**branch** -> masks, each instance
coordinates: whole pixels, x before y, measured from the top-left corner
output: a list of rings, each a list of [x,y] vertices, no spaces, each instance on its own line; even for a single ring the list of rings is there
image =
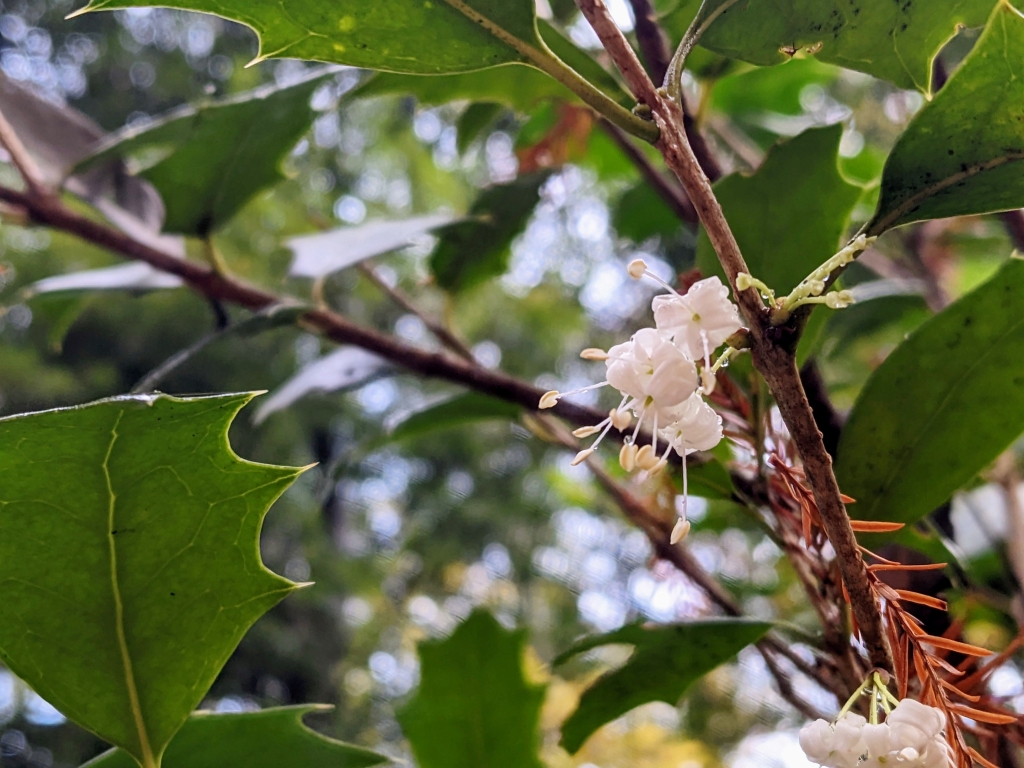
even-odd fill
[[[634,15],[635,23],[635,32],[639,46],[648,70],[652,79],[655,83],[663,83],[668,70],[672,54],[665,35],[656,19],[656,12],[650,0],[630,0]]]
[[[34,197],[43,197],[52,196],[52,192],[48,187],[42,172],[40,168],[24,146],[13,127],[0,111],[0,143],[7,150],[12,162],[24,180],[28,193]]]
[[[629,137],[626,133],[611,123],[602,119],[598,123],[637,168],[645,180],[672,210],[680,220],[694,227],[698,224],[697,214],[691,202],[684,191],[674,180],[667,177],[653,165],[648,157]]]
[[[730,282],[751,333],[753,362],[769,387],[801,455],[806,476],[836,555],[857,623],[873,666],[892,672],[893,665],[878,604],[844,506],[831,463],[800,380],[793,351],[800,332],[793,326],[774,328],[756,289],[737,290],[737,275],[749,272],[733,233],[686,136],[681,106],[660,94],[640,66],[631,47],[614,22],[603,0],[576,0],[580,8],[638,99],[649,106],[662,134],[655,145],[682,184],[696,210]]]

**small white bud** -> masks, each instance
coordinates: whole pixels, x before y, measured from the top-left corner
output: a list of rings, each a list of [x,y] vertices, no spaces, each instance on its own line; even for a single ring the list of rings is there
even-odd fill
[[[592,455],[594,454],[595,450],[594,448],[589,448],[579,451],[574,458],[571,463],[572,466],[576,466],[580,464]]]
[[[635,259],[628,264],[627,271],[632,278],[637,279],[641,279],[647,271],[647,266],[643,259]]]
[[[845,290],[827,294],[825,304],[832,309],[840,309],[845,308],[854,303],[855,299],[851,292]]]
[[[819,296],[824,292],[826,285],[824,280],[812,280],[807,283],[811,296]]]
[[[632,414],[627,410],[612,409],[609,413],[609,418],[614,428],[620,431],[627,429],[632,424]]]
[[[620,464],[626,472],[632,472],[636,466],[636,460],[638,449],[636,445],[627,443],[622,446],[619,457]]]
[[[594,426],[586,426],[574,430],[572,434],[578,438],[585,438],[593,435],[601,431],[601,428]]]
[[[560,392],[552,390],[545,393],[541,398],[539,404],[539,409],[548,409],[553,407],[557,404]]]
[[[739,273],[736,278],[736,286],[738,291],[743,291],[753,287],[752,278],[748,273]]]
[[[636,457],[636,465],[642,469],[650,471],[657,462],[658,458],[650,444],[639,447]]]
[[[674,526],[670,536],[670,543],[674,545],[683,540],[689,533],[691,526],[690,522],[686,519],[680,518]]]
[[[586,348],[580,354],[581,359],[596,361],[603,361],[608,359],[608,353],[604,350],[597,348]]]

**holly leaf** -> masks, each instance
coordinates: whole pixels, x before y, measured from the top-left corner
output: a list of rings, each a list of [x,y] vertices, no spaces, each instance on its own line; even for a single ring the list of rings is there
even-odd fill
[[[256,61],[277,57],[324,61],[378,70],[416,74],[440,74],[469,71],[525,61],[542,45],[535,24],[533,3],[528,0],[409,0],[344,0],[335,3],[322,0],[284,4],[267,0],[162,0],[165,7],[211,13],[248,25],[260,36],[260,51]],[[80,12],[145,7],[151,0],[93,0]]]
[[[647,628],[637,623],[612,632],[586,639],[557,658],[555,664],[596,647],[612,644],[629,644],[635,646],[633,654],[623,667],[604,674],[583,693],[578,707],[563,725],[561,745],[574,755],[598,728],[637,707],[653,701],[662,701],[674,706],[691,684],[763,636],[772,627],[769,623],[738,619],[718,619]]]
[[[304,715],[313,712],[331,710],[330,706],[309,704],[251,712],[224,714],[202,711],[192,714],[167,748],[163,761],[164,768],[222,768],[231,764],[253,768],[360,768],[387,762],[388,757],[326,737],[308,728],[303,722]],[[112,749],[87,762],[81,768],[136,768],[136,762],[122,749]]]
[[[1004,1],[999,4],[975,47],[933,101],[924,106],[897,141],[884,167],[878,210],[867,230],[873,235],[915,221],[1014,209],[1024,206],[1024,122],[1020,106],[1024,101],[1024,16]]]
[[[247,462],[233,453],[226,438],[230,424],[252,393],[181,399],[165,396],[115,398],[77,407],[0,419],[0,578],[5,598],[0,604],[0,660],[69,718],[128,753],[144,768],[155,768],[171,739],[198,704],[250,625],[298,586],[267,570],[258,551],[259,531],[268,508],[302,471]]]
[[[397,715],[419,765],[423,768],[542,768],[537,755],[539,714],[544,697],[544,686],[532,684],[525,679],[522,666],[525,632],[505,630],[489,613],[478,609],[446,640],[420,643],[421,681],[417,694]]]
[[[836,474],[843,492],[858,500],[850,511],[855,518],[913,523],[933,511],[1005,450],[1024,430],[1024,379],[1009,362],[1024,358],[1024,323],[1019,312],[1019,297],[1024,289],[1024,260],[1012,257],[991,279],[921,325],[874,372],[861,393],[844,428],[838,451]]]
[[[545,171],[521,176],[511,183],[489,187],[480,194],[464,220],[436,230],[439,241],[429,260],[430,268],[439,286],[449,291],[463,291],[507,271],[509,250],[512,241],[525,227],[539,199],[540,188],[551,173]]]
[[[166,207],[165,231],[204,237],[230,220],[255,194],[285,178],[280,167],[282,160],[308,129],[315,114],[309,105],[310,97],[325,75],[323,69],[299,83],[286,87],[266,87],[225,99],[174,110],[160,119],[136,128],[129,127],[112,135],[81,167],[88,168],[116,157],[127,160],[131,169],[158,189]]]
[[[891,82],[902,88],[930,91],[932,59],[960,27],[981,27],[998,0],[928,0],[924,2],[894,2],[887,0],[712,0],[703,5],[699,0],[684,0],[665,18],[665,26],[677,39],[681,38],[700,11],[698,25],[710,22],[699,41],[701,46],[716,53],[762,66],[778,64],[786,61],[802,49],[814,53],[819,60],[866,73]]]
[[[717,182],[715,191],[753,275],[766,283],[781,295],[788,292],[813,270],[836,252],[853,208],[862,193],[862,188],[845,181],[838,168],[838,149],[843,129],[840,125],[806,131],[795,138],[775,146],[752,177],[734,174]],[[725,276],[706,234],[702,229],[698,243],[697,264],[705,275]]]

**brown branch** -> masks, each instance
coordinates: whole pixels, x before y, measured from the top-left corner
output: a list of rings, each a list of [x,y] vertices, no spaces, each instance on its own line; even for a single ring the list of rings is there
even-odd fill
[[[656,83],[663,83],[668,70],[672,55],[667,39],[656,18],[656,11],[650,0],[630,0],[635,20],[635,35],[651,78]]]
[[[739,291],[736,286],[737,275],[749,272],[733,233],[683,130],[684,120],[680,106],[659,93],[640,66],[628,42],[616,26],[603,0],[577,0],[579,6],[637,98],[649,106],[662,133],[656,145],[682,184],[698,214],[730,282],[751,333],[753,362],[769,387],[801,455],[806,476],[834,550],[861,634],[873,666],[892,672],[893,665],[878,604],[844,506],[832,466],[799,377],[793,350],[800,333],[794,326],[773,327],[756,289]]]
[[[1018,209],[1002,213],[1000,216],[1013,244],[1016,249],[1024,251],[1024,211]]]
[[[38,165],[21,141],[13,127],[0,111],[0,143],[7,151],[14,165],[24,181],[29,194],[35,197],[43,197],[50,196],[54,193],[48,188],[43,174]]]
[[[683,190],[674,179],[668,177],[655,167],[643,150],[635,144],[625,132],[603,118],[598,123],[637,168],[646,182],[653,188],[658,195],[672,210],[680,220],[694,227],[698,224],[697,214],[691,202]]]

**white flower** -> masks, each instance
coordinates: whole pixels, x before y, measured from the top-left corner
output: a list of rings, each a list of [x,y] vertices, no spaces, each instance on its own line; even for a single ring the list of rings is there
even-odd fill
[[[704,451],[712,449],[721,441],[723,434],[721,417],[697,394],[693,394],[679,406],[668,414],[673,420],[666,428],[660,430],[660,435],[681,457],[693,451]]]
[[[886,723],[890,729],[894,747],[898,750],[909,747],[920,753],[924,752],[928,746],[941,732],[945,726],[945,717],[941,711],[912,699],[903,699],[886,718]]]
[[[637,332],[629,341],[611,348],[606,362],[608,383],[635,401],[634,410],[640,411],[649,408],[660,410],[670,409],[680,404],[695,392],[699,381],[695,365],[667,338],[654,329],[646,328]]]
[[[834,733],[831,725],[824,720],[819,719],[801,728],[799,735],[799,743],[806,756],[811,761],[823,765],[827,763],[833,750],[832,746]]]
[[[656,296],[652,303],[657,328],[672,337],[675,344],[693,360],[708,359],[711,353],[742,326],[736,306],[729,300],[729,289],[721,283],[718,277],[711,277],[696,282],[685,295],[669,294]]]

